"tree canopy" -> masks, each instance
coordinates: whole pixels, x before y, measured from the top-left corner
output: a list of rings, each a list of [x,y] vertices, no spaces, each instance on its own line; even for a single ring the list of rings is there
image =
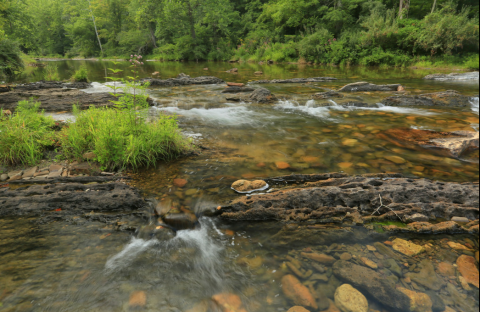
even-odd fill
[[[462,53],[478,53],[478,1],[467,0],[252,0],[0,0],[0,40],[14,40],[23,52],[35,55],[59,56],[106,57],[136,54],[149,54],[165,60],[222,60],[239,59],[255,61],[267,60],[284,61],[303,59],[314,62],[337,63],[341,62],[373,64],[389,61],[399,63],[412,56],[450,55]],[[405,2],[403,12],[399,12],[399,1]]]

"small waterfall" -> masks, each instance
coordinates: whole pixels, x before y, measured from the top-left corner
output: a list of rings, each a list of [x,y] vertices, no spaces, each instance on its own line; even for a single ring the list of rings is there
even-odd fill
[[[307,100],[306,107],[314,107],[316,103],[315,100],[309,100],[308,102]]]
[[[337,104],[339,103],[337,103],[331,99],[327,100],[334,105],[332,106],[338,106],[336,107],[341,106]]]

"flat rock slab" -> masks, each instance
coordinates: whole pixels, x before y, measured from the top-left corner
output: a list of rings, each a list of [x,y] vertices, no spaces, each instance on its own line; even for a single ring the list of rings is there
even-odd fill
[[[461,156],[466,152],[474,151],[479,149],[479,133],[471,131],[439,132],[427,130],[422,130],[406,128],[393,128],[377,135],[378,137],[390,141],[394,144],[402,143],[406,146],[410,145],[412,148],[416,145],[424,147],[431,147],[448,150],[453,157],[457,158]]]
[[[428,75],[423,79],[427,80],[448,81],[460,81],[479,80],[480,76],[479,72],[472,72],[468,73],[461,73],[441,74],[436,74]]]
[[[13,89],[18,90],[28,91],[37,90],[58,89],[62,89],[66,88],[71,89],[88,89],[91,85],[90,83],[82,82],[67,83],[59,81],[42,81],[40,82],[30,83],[26,84],[22,84],[14,86]]]
[[[246,87],[230,86],[232,87],[228,87],[223,90],[222,93],[238,93],[251,92],[255,91],[255,89],[250,87]]]
[[[398,91],[401,86],[402,88],[401,84],[378,85],[377,85],[366,82],[358,82],[356,83],[348,84],[340,89],[339,92],[362,92],[383,91]]]
[[[278,220],[299,222],[317,220],[327,221],[337,217],[341,220],[361,211],[364,218],[368,218],[381,206],[379,195],[382,196],[384,206],[389,207],[379,209],[378,214],[379,218],[397,218],[391,210],[395,211],[398,216],[405,218],[415,213],[420,213],[438,218],[450,220],[454,216],[460,216],[475,220],[479,218],[479,183],[445,183],[422,179],[392,178],[386,179],[373,175],[350,177],[334,174],[312,175],[316,182],[306,182],[304,188],[285,189],[267,194],[254,196],[251,198],[241,197],[222,207],[219,211],[222,218],[233,220]],[[297,179],[293,175],[274,179],[266,179],[267,183],[273,185],[287,181],[312,181],[308,176],[302,175]]]
[[[41,103],[40,109],[50,112],[61,111],[72,111],[73,105],[77,105],[82,109],[86,109],[91,106],[102,107],[112,107],[115,105],[110,101],[114,101],[117,99],[108,93],[104,93],[88,94],[76,89],[24,89],[18,89],[3,94],[0,98],[0,108],[15,111],[19,101],[27,100],[32,98]]]
[[[419,95],[399,95],[386,98],[387,99],[382,100],[382,104],[389,106],[402,107],[420,106],[427,107],[446,107],[469,108],[471,107],[470,101],[470,97],[463,95],[456,91],[448,90],[450,91],[441,92]]]
[[[311,83],[318,82],[333,81],[337,80],[337,78],[327,77],[316,77],[314,78],[298,78],[282,80],[281,79],[269,80],[260,80],[251,82],[251,83],[262,84],[276,84],[297,83]]]
[[[92,184],[88,185],[78,183],[35,185],[23,188],[13,190],[9,188],[0,188],[0,216],[32,215],[37,216],[60,209],[69,213],[80,215],[84,213],[97,212],[130,212],[143,207],[146,205],[143,199],[137,190],[122,183],[114,182],[103,184]]]
[[[172,87],[176,86],[195,85],[202,85],[223,84],[226,82],[221,79],[216,77],[210,76],[205,76],[194,78],[189,77],[191,76],[180,74],[177,78],[173,78],[164,80],[158,79],[144,79],[143,82],[149,82],[151,86],[155,86]]]

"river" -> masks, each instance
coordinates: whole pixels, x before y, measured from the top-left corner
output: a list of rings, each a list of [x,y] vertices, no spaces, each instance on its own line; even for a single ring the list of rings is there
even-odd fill
[[[173,240],[141,239],[130,233],[113,231],[112,227],[94,222],[40,224],[27,217],[0,219],[0,311],[144,311],[177,312],[212,311],[211,298],[225,292],[239,297],[245,310],[263,312],[286,311],[295,305],[282,288],[282,277],[293,273],[313,295],[318,305],[314,312],[328,309],[341,283],[330,262],[319,264],[304,257],[302,253],[321,253],[337,259],[349,258],[360,265],[365,257],[375,264],[369,266],[394,288],[399,287],[428,294],[436,311],[445,311],[445,304],[457,311],[477,311],[479,306],[479,288],[462,287],[457,266],[459,256],[478,256],[478,237],[465,235],[416,236],[384,233],[355,226],[328,225],[318,237],[309,237],[293,230],[291,236],[283,225],[270,222],[228,223],[215,218],[202,217],[196,230],[179,231]],[[348,68],[324,66],[209,63],[173,63],[147,62],[138,75],[145,77],[158,70],[161,79],[174,78],[181,72],[195,77],[202,75],[216,76],[227,81],[247,83],[260,79],[286,79],[302,77],[336,77],[337,81],[308,84],[263,84],[280,99],[272,105],[228,102],[220,92],[225,86],[151,87],[148,92],[157,105],[149,110],[152,116],[159,113],[176,114],[183,132],[204,148],[199,154],[135,173],[133,183],[147,198],[172,202],[172,207],[199,212],[201,204],[220,205],[239,196],[229,187],[235,180],[273,177],[294,173],[344,172],[350,174],[392,172],[444,181],[473,182],[479,179],[478,151],[462,159],[454,159],[440,150],[396,144],[382,136],[387,130],[401,128],[452,131],[463,130],[478,131],[478,82],[435,82],[421,79],[437,70],[385,69],[356,67]],[[413,95],[454,89],[473,98],[469,109],[386,107],[380,102],[389,94],[364,92],[350,95],[345,99],[313,100],[311,94],[358,81],[366,81],[379,84],[400,83]],[[80,65],[87,65],[90,80],[95,82],[89,93],[103,89],[108,69],[114,66],[112,62],[78,61],[57,61],[60,77],[67,80]],[[395,255],[381,250],[397,238],[406,239],[426,248],[424,253],[415,256]],[[391,311],[387,304],[365,291],[371,311]],[[26,82],[41,80],[44,68],[34,68],[18,81]],[[347,100],[371,104],[362,108],[342,106]],[[188,183],[182,188],[174,186],[173,179],[185,179]],[[466,249],[450,248],[452,241],[461,244]],[[224,72],[233,67],[240,69],[236,75]],[[130,75],[128,67],[122,62],[123,75]],[[55,118],[66,119],[71,116],[63,114]],[[392,162],[392,157],[401,157],[402,161]],[[257,71],[264,71],[262,76],[253,75]],[[229,311],[244,311],[238,307]]]

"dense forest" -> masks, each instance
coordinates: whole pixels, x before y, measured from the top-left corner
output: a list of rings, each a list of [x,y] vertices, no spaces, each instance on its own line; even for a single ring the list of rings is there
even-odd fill
[[[163,60],[238,60],[245,61],[310,62],[330,64],[348,64],[405,66],[417,61],[439,58],[447,60],[476,58],[478,64],[479,34],[479,4],[476,0],[123,0],[0,0],[0,62],[9,58],[12,65],[15,51],[37,56],[76,57],[108,57],[140,54]]]

